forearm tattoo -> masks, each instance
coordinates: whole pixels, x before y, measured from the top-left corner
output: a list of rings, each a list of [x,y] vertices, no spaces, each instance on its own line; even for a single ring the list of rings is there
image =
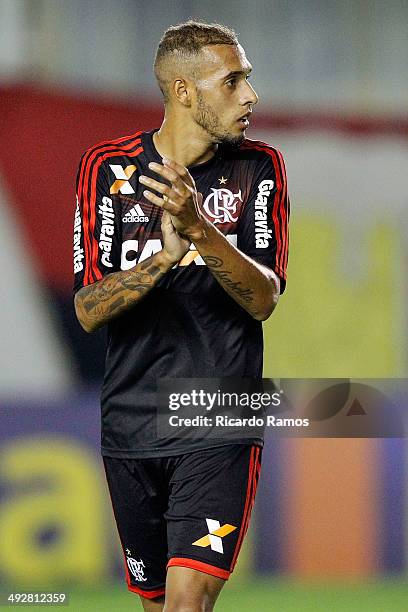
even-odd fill
[[[232,272],[224,268],[223,269],[224,263],[221,258],[214,256],[203,256],[203,259],[207,266],[211,271],[213,275],[230,295],[236,301],[248,311],[251,315],[256,316],[259,314],[253,303],[255,297],[253,290],[248,287],[245,287],[241,281],[235,281],[231,278]]]
[[[80,320],[85,320],[94,323],[95,327],[99,327],[131,307],[146,295],[166,273],[167,269],[154,264],[154,255],[132,270],[112,273],[96,283],[83,288],[77,293],[76,306]]]

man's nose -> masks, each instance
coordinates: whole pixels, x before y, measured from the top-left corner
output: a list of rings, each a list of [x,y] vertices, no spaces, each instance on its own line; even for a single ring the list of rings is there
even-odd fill
[[[249,103],[249,104],[253,105],[257,103],[259,99],[257,94],[251,84],[247,81],[246,83],[247,87],[245,93],[245,100],[243,103],[244,105]]]

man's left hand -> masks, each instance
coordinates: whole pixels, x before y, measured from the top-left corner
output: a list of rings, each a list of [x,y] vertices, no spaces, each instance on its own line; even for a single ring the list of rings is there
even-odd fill
[[[149,201],[169,212],[175,229],[182,235],[186,236],[191,240],[202,238],[205,233],[204,226],[205,220],[200,210],[199,199],[194,180],[186,168],[176,162],[163,158],[163,164],[151,162],[148,167],[171,185],[161,182],[143,175],[139,176],[139,182],[162,195],[162,198],[147,189],[142,193]]]

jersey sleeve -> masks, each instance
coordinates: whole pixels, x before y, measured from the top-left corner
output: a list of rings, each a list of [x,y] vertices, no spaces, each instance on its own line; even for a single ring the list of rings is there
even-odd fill
[[[109,273],[120,270],[120,217],[117,204],[110,193],[109,178],[103,163],[96,155],[89,151],[82,157],[79,167],[76,186],[76,207],[74,221],[73,256],[74,270],[74,292],[101,279]]]
[[[280,278],[280,292],[284,293],[287,277],[286,272],[288,256],[288,225],[290,206],[287,188],[286,172],[283,158],[280,152],[264,144],[264,146],[255,148],[264,153],[256,168],[249,196],[239,221],[237,245],[240,250],[258,262],[272,269]]]

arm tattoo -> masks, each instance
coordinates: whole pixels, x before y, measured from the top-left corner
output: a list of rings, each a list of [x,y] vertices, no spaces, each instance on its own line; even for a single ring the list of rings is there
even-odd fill
[[[133,306],[151,290],[166,273],[168,269],[163,269],[153,261],[154,255],[132,270],[116,272],[110,274],[94,284],[83,287],[77,294],[76,305],[77,309],[84,319],[95,323],[96,327],[101,326],[116,316]]]
[[[255,309],[252,303],[254,299],[254,293],[252,289],[243,286],[241,281],[234,281],[231,277],[232,272],[230,270],[222,269],[224,264],[223,260],[221,258],[214,256],[203,256],[204,261],[214,276],[228,293],[234,299],[252,315],[255,316],[259,314]]]

